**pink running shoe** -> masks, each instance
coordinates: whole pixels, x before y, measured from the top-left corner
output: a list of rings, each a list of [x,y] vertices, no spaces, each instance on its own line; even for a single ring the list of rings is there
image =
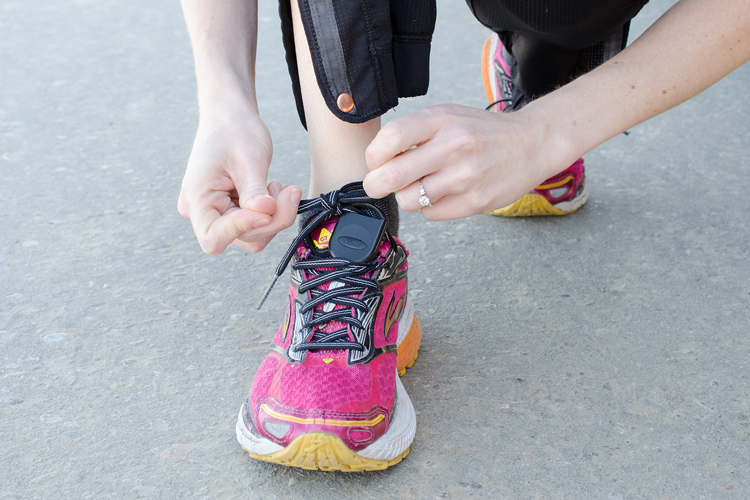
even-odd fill
[[[552,177],[511,205],[492,211],[492,215],[511,217],[526,216],[565,215],[576,211],[587,202],[588,191],[585,181],[585,172],[583,159],[579,158],[575,163],[562,172]],[[488,110],[501,112],[508,111],[512,98],[513,87],[510,66],[513,58],[504,47],[497,34],[493,33],[485,42],[482,54],[482,69],[484,86],[489,105]]]
[[[251,457],[269,462],[308,469],[355,471],[384,469],[399,462],[407,455],[416,430],[415,411],[399,377],[416,359],[421,339],[421,329],[407,294],[407,251],[397,238],[389,234],[381,202],[367,197],[360,183],[353,183],[320,197],[300,202],[299,212],[317,211],[295,239],[276,272],[276,280],[291,261],[291,284],[285,318],[273,341],[270,352],[258,370],[248,397],[240,410],[236,430],[238,440]]]

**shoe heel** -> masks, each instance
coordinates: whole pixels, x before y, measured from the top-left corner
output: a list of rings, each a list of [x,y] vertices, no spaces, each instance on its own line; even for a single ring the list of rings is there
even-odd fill
[[[421,327],[416,315],[414,315],[412,325],[403,342],[399,345],[397,353],[397,370],[399,376],[403,376],[407,368],[411,368],[418,357],[418,353],[421,343]]]

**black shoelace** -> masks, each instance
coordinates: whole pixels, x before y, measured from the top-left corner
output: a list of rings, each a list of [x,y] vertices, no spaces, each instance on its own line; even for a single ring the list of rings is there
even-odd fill
[[[309,329],[318,326],[322,326],[331,321],[337,321],[361,328],[365,327],[359,319],[351,314],[351,308],[367,313],[369,308],[363,299],[355,298],[368,290],[379,291],[379,287],[374,279],[361,277],[385,266],[386,262],[375,261],[368,263],[361,263],[333,257],[317,258],[313,257],[293,264],[294,269],[307,271],[312,277],[301,284],[298,291],[302,294],[310,290],[311,298],[298,312],[303,315],[321,304],[343,305],[348,307],[326,311],[314,310],[310,319],[302,325],[302,329]],[[311,218],[293,241],[277,267],[274,278],[257,307],[261,308],[276,282],[288,266],[303,239],[328,218],[337,217],[349,212],[371,215],[367,210],[353,205],[360,203],[370,203],[374,201],[366,195],[361,182],[355,182],[317,198],[301,201],[298,210],[298,215],[315,209],[320,211]],[[295,350],[350,349],[361,350],[365,349],[361,343],[349,340],[347,327],[330,333],[318,331],[307,342],[296,346]],[[318,288],[327,283],[331,283],[328,291]],[[333,286],[334,282],[340,283],[344,286]],[[323,267],[331,270],[320,271]]]
[[[503,98],[505,99],[500,99],[494,102],[486,107],[485,110],[490,111],[494,106],[504,102],[510,103],[513,100],[510,98]]]
[[[362,277],[362,276],[385,266],[385,261],[374,261],[368,264],[361,264],[341,259],[323,258],[321,259],[311,259],[294,264],[292,268],[307,270],[314,276],[299,286],[299,293],[310,291],[312,299],[301,307],[299,313],[304,314],[313,310],[313,314],[307,322],[303,323],[302,329],[308,329],[316,326],[320,327],[331,321],[337,321],[363,329],[364,325],[351,311],[351,307],[366,314],[370,308],[364,301],[368,290],[376,292],[380,290],[375,280]],[[318,330],[307,342],[296,346],[294,350],[352,349],[364,351],[364,346],[358,342],[349,340],[347,327],[328,333]],[[314,308],[322,304],[342,305],[347,307],[327,311]],[[332,283],[328,290],[316,288],[326,283]],[[344,285],[333,289],[334,282]],[[320,271],[319,268],[333,268],[326,271]],[[356,298],[362,294],[362,299]]]

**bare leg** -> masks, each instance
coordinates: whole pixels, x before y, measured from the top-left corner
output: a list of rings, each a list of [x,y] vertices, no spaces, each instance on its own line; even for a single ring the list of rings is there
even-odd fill
[[[291,0],[295,43],[301,88],[309,137],[309,143],[311,162],[311,171],[309,196],[314,197],[338,188],[349,182],[363,180],[368,171],[365,161],[365,150],[380,129],[380,117],[361,124],[352,124],[340,120],[332,114],[325,103],[316,80],[306,36],[296,0]]]

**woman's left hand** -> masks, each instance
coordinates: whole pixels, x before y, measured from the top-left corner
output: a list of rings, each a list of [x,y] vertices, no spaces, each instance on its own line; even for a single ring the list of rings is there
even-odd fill
[[[459,105],[441,105],[427,108],[386,124],[367,148],[366,159],[370,172],[364,180],[364,187],[369,196],[379,199],[395,191],[399,206],[410,213],[421,209],[425,219],[435,220],[456,219],[491,211],[513,203],[547,178],[563,170],[575,160],[557,153],[545,117],[539,112],[522,110],[517,112],[501,114]],[[420,203],[420,179],[432,206],[422,207]]]

